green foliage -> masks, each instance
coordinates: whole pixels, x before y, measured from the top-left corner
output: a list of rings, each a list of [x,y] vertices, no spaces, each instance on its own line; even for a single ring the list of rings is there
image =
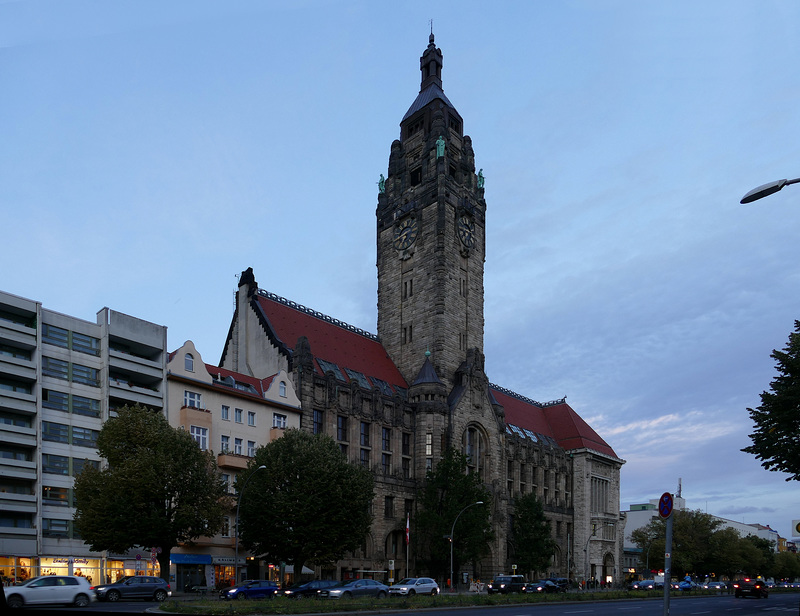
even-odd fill
[[[478,475],[473,473],[467,473],[467,457],[454,449],[448,448],[433,470],[428,472],[423,489],[418,501],[419,510],[415,522],[418,559],[427,566],[433,576],[450,577],[450,542],[443,537],[450,535],[457,517],[464,507],[480,501],[485,504],[468,508],[461,513],[454,531],[453,555],[454,571],[458,571],[461,563],[478,561],[488,553],[493,534],[489,518],[491,496]]]
[[[121,408],[117,417],[107,420],[98,436],[98,452],[109,464],[101,470],[87,464],[75,482],[76,511],[74,517],[75,524],[85,542],[95,551],[107,550],[120,553],[137,546],[145,548],[160,547],[159,561],[162,577],[168,578],[170,549],[181,543],[218,532],[226,509],[225,487],[219,478],[213,454],[200,450],[193,438],[185,431],[171,427],[163,415],[137,405]]]
[[[761,393],[761,405],[754,409],[747,408],[756,430],[749,435],[753,444],[741,450],[754,455],[761,461],[762,466],[768,470],[788,473],[787,481],[800,479],[800,441],[797,437],[800,432],[800,321],[795,321],[795,331],[789,334],[789,342],[782,352],[774,350],[770,356],[776,361],[778,375],[770,384],[771,391]]]
[[[723,522],[702,511],[673,510],[672,574],[679,577],[688,574],[700,576],[726,576],[730,579],[741,572],[751,575],[771,576],[773,569],[773,542],[751,535],[743,537],[731,527],[719,528]],[[642,549],[642,563],[644,566],[649,551],[649,565],[651,569],[664,569],[666,521],[658,518],[631,533],[631,541]]]
[[[331,437],[289,429],[282,437],[257,450],[246,471],[237,476],[236,488],[240,495],[240,536],[242,545],[256,554],[265,554],[275,562],[282,561],[293,564],[297,572],[301,571],[304,563],[325,564],[341,559],[345,553],[361,547],[369,531],[372,519],[370,508],[374,495],[374,479],[369,469],[349,463]],[[255,470],[264,465],[265,469]]]
[[[513,547],[513,557],[521,572],[543,572],[549,567],[556,545],[551,535],[551,525],[545,515],[543,505],[533,492],[516,497],[512,516],[511,543]]]
[[[784,551],[775,555],[774,572],[774,576],[778,579],[795,579],[800,577],[800,554]]]

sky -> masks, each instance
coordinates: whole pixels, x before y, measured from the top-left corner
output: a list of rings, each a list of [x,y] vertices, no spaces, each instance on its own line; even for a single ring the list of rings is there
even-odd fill
[[[251,266],[261,288],[375,333],[377,310],[375,218],[377,187],[402,118],[420,90],[419,60],[432,29],[444,55],[443,90],[460,113],[486,181],[485,365],[490,381],[542,402],[567,396],[567,402],[626,460],[621,472],[621,509],[681,490],[688,507],[740,522],[766,524],[791,539],[791,521],[800,518],[800,489],[743,452],[753,428],[748,413],[777,373],[770,352],[784,347],[800,313],[800,184],[746,206],[738,202],[749,189],[769,181],[800,176],[800,37],[800,4],[794,0],[628,0],[376,2],[372,0],[116,0],[0,0],[0,225],[3,247],[0,290],[42,302],[43,307],[91,321],[103,306],[167,326],[170,351],[191,339],[207,363],[218,363],[232,315],[237,276]]]

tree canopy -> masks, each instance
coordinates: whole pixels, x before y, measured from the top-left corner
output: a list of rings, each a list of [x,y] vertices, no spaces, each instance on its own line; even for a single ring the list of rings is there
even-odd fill
[[[374,481],[371,470],[349,463],[332,438],[324,435],[314,435],[295,429],[287,429],[283,436],[258,449],[246,470],[237,477],[236,489],[240,496],[240,539],[243,546],[254,553],[266,555],[276,561],[291,563],[299,574],[304,563],[327,564],[342,558],[346,552],[360,548],[368,534],[372,519],[370,508],[374,495]]]
[[[543,505],[533,492],[515,497],[510,538],[513,549],[513,557],[520,571],[525,572],[545,572],[551,563],[556,544],[552,538],[550,521],[546,518]]]
[[[117,416],[106,421],[99,434],[97,444],[99,453],[109,464],[101,470],[86,464],[74,483],[76,507],[74,522],[84,541],[90,545],[92,550],[122,553],[134,547],[161,548],[158,558],[161,578],[168,579],[171,549],[182,543],[191,541],[201,536],[213,535],[220,530],[224,513],[230,505],[225,486],[220,479],[212,452],[200,450],[194,439],[185,431],[171,427],[162,414],[137,405],[120,409]]]
[[[778,376],[770,383],[770,391],[764,391],[761,395],[761,405],[754,409],[747,409],[755,425],[755,431],[749,435],[753,444],[741,450],[755,456],[767,470],[784,472],[790,474],[785,480],[800,480],[800,441],[797,437],[800,432],[800,321],[795,321],[795,331],[790,333],[788,343],[783,351],[773,350],[771,356],[776,362]]]
[[[491,496],[477,473],[467,473],[467,457],[453,448],[447,448],[433,470],[427,473],[424,486],[418,501],[418,510],[415,527],[419,538],[417,554],[419,559],[426,564],[433,575],[449,577],[450,559],[450,543],[444,537],[450,535],[457,517],[458,521],[454,532],[453,553],[454,571],[458,571],[461,564],[480,560],[488,553],[493,534],[489,517],[491,509]],[[479,501],[484,504],[463,509]]]

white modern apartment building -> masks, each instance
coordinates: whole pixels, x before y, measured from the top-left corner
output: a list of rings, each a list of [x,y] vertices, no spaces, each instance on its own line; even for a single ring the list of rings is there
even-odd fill
[[[46,573],[79,574],[98,582],[145,566],[135,553],[115,555],[90,551],[73,526],[73,478],[87,464],[100,465],[95,443],[103,422],[125,404],[138,403],[163,412],[166,401],[167,328],[106,308],[98,311],[95,323],[45,309],[39,302],[0,291],[0,575],[17,580]]]

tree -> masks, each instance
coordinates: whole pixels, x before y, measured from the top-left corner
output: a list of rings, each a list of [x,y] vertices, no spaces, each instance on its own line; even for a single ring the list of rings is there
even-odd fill
[[[274,560],[293,564],[298,576],[304,564],[328,564],[342,558],[346,552],[355,550],[362,546],[371,526],[370,506],[374,497],[374,479],[369,469],[349,463],[332,438],[324,435],[314,435],[295,429],[287,429],[283,436],[256,450],[247,470],[237,477],[236,488],[240,495],[240,540],[245,548],[257,554],[263,554]],[[249,481],[246,490],[242,491],[245,481]],[[255,472],[262,464],[266,469]]]
[[[201,450],[191,435],[185,431],[171,427],[162,414],[137,405],[122,408],[117,416],[106,421],[99,434],[97,444],[99,453],[109,464],[101,470],[86,464],[74,483],[76,507],[74,522],[84,541],[90,545],[92,550],[122,553],[136,546],[162,549],[157,555],[161,577],[168,581],[171,549],[182,543],[187,543],[201,536],[215,535],[221,528],[224,513],[230,505],[225,486],[219,476],[212,452]]]
[[[458,522],[454,532],[453,555],[454,571],[458,570],[461,563],[478,561],[487,554],[493,535],[489,518],[491,496],[478,475],[474,473],[467,473],[467,457],[453,448],[447,448],[433,470],[427,473],[424,486],[418,502],[419,508],[415,525],[418,537],[418,556],[434,576],[449,577],[450,563],[450,543],[444,538],[450,535],[457,517]],[[483,506],[464,508],[479,501],[484,502]]]
[[[516,497],[512,516],[511,539],[515,561],[521,571],[526,572],[534,571],[538,572],[545,571],[550,564],[556,545],[551,535],[551,523],[546,517],[541,502],[533,492]]]
[[[761,405],[755,409],[747,409],[755,425],[755,431],[749,435],[753,444],[741,450],[754,455],[761,461],[762,466],[768,470],[789,473],[785,481],[800,480],[800,441],[797,437],[800,432],[800,321],[795,320],[795,330],[789,336],[789,342],[783,351],[773,350],[771,356],[777,363],[778,376],[770,383],[770,392],[764,391],[761,395]]]

